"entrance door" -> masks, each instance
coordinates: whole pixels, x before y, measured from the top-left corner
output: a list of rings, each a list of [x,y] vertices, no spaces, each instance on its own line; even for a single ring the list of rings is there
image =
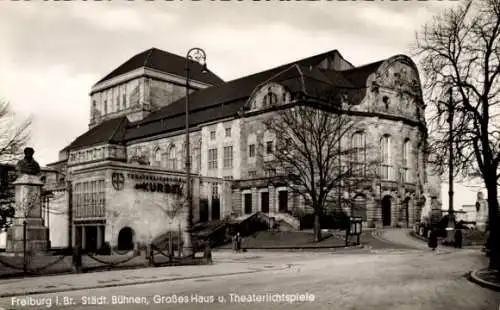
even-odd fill
[[[281,212],[283,213],[288,211],[288,192],[286,191],[279,191],[279,212]]]
[[[118,250],[131,250],[134,248],[133,239],[134,233],[132,229],[128,227],[125,227],[120,230],[118,237]]]
[[[252,194],[250,193],[246,194],[244,194],[244,210],[245,214],[251,214],[252,212]]]
[[[390,226],[391,224],[391,197],[389,196],[385,196],[382,200],[382,218],[383,226]]]
[[[86,226],[85,229],[85,249],[87,252],[94,253],[97,251],[97,226]]]
[[[206,199],[200,199],[200,203],[199,204],[200,208],[199,210],[200,222],[204,222],[208,221],[209,217],[209,209],[208,200]]]
[[[212,201],[212,220],[219,220],[220,218],[220,199],[218,198],[213,198]]]
[[[261,195],[261,211],[265,213],[269,213],[269,193],[267,192],[262,192]]]

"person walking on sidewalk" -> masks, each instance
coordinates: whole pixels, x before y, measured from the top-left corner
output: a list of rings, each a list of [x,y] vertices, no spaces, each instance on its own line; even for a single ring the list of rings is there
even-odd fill
[[[437,248],[438,244],[438,241],[437,232],[436,228],[431,228],[430,235],[428,241],[428,245],[432,250],[433,251]]]
[[[455,232],[455,248],[462,248],[463,239],[462,230],[460,229],[456,229]]]

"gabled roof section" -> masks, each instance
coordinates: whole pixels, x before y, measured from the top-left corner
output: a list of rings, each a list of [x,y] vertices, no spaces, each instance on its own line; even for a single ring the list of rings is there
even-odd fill
[[[362,88],[367,86],[366,82],[368,78],[371,74],[376,72],[377,70],[386,60],[375,62],[351,69],[343,71],[337,72],[342,74],[355,88]]]
[[[155,48],[151,48],[134,56],[121,65],[96,83],[94,86],[100,83],[142,67],[148,68],[162,72],[184,77],[186,73],[185,68],[186,58],[178,55],[174,54]],[[195,62],[190,65],[190,73],[193,80],[212,85],[218,85],[224,83],[222,79],[213,73],[209,71],[206,73],[202,73],[202,66]]]
[[[253,74],[227,82],[223,84],[199,90],[189,95],[190,103],[190,110],[204,109],[214,105],[226,104],[231,102],[248,98],[255,88],[265,81],[269,79],[290,67],[296,64],[305,68],[314,67],[321,63],[325,58],[341,55],[337,50],[334,50],[299,60],[264,71]],[[149,115],[143,122],[145,123],[174,116],[185,112],[185,97]]]
[[[128,121],[127,117],[123,116],[105,121],[78,137],[68,146],[69,149],[73,149],[85,147],[90,146],[101,143],[113,143],[120,144],[124,142]]]

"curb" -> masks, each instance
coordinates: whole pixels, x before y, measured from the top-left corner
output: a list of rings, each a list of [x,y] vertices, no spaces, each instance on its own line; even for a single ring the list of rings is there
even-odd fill
[[[104,284],[99,284],[92,286],[85,286],[66,288],[38,289],[31,290],[19,292],[6,293],[4,294],[0,293],[0,298],[5,298],[24,295],[46,294],[73,291],[96,289],[114,287],[128,286],[145,284],[166,282],[170,282],[182,280],[199,279],[217,277],[229,276],[243,274],[250,274],[271,271],[285,270],[291,267],[288,263],[288,265],[275,268],[252,270],[237,272],[215,274],[195,276],[185,276],[168,278],[158,279],[153,279],[138,281],[122,283]]]
[[[488,281],[481,279],[476,273],[482,269],[478,269],[471,272],[469,274],[467,278],[468,278],[468,280],[483,287],[488,288],[492,290],[500,292],[500,284],[498,284]]]

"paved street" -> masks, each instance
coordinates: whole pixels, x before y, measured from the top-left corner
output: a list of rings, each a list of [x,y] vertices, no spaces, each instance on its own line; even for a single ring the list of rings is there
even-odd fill
[[[9,309],[22,309],[22,303],[28,301],[51,302],[53,307],[57,301],[61,309],[64,301],[72,301],[65,309],[227,309],[374,309],[431,309],[498,310],[500,305],[500,293],[483,288],[469,282],[464,276],[467,271],[484,266],[486,259],[478,250],[466,249],[459,250],[442,248],[437,252],[432,252],[423,247],[415,248],[423,243],[417,240],[406,240],[406,231],[389,231],[376,236],[387,243],[387,249],[373,249],[351,253],[305,252],[278,252],[244,253],[239,256],[226,252],[213,253],[217,261],[213,266],[202,267],[215,270],[235,269],[253,266],[275,266],[268,271],[264,267],[254,273],[239,274],[228,276],[214,276],[157,283],[64,292],[41,295],[25,295],[0,299],[0,306]],[[291,304],[286,301],[279,303],[276,298],[293,298],[289,296],[276,296],[270,294],[310,294],[306,296],[292,296],[304,299]],[[413,249],[391,248],[391,244],[413,241]],[[163,268],[143,270],[143,276],[147,278],[149,270],[161,274]],[[249,302],[243,299],[248,294],[262,295]],[[184,272],[182,268],[170,268],[180,275]],[[107,273],[96,273],[94,277],[105,277]],[[90,302],[103,303],[89,306]],[[123,270],[124,274],[132,272]],[[46,308],[41,306],[31,308]]]

